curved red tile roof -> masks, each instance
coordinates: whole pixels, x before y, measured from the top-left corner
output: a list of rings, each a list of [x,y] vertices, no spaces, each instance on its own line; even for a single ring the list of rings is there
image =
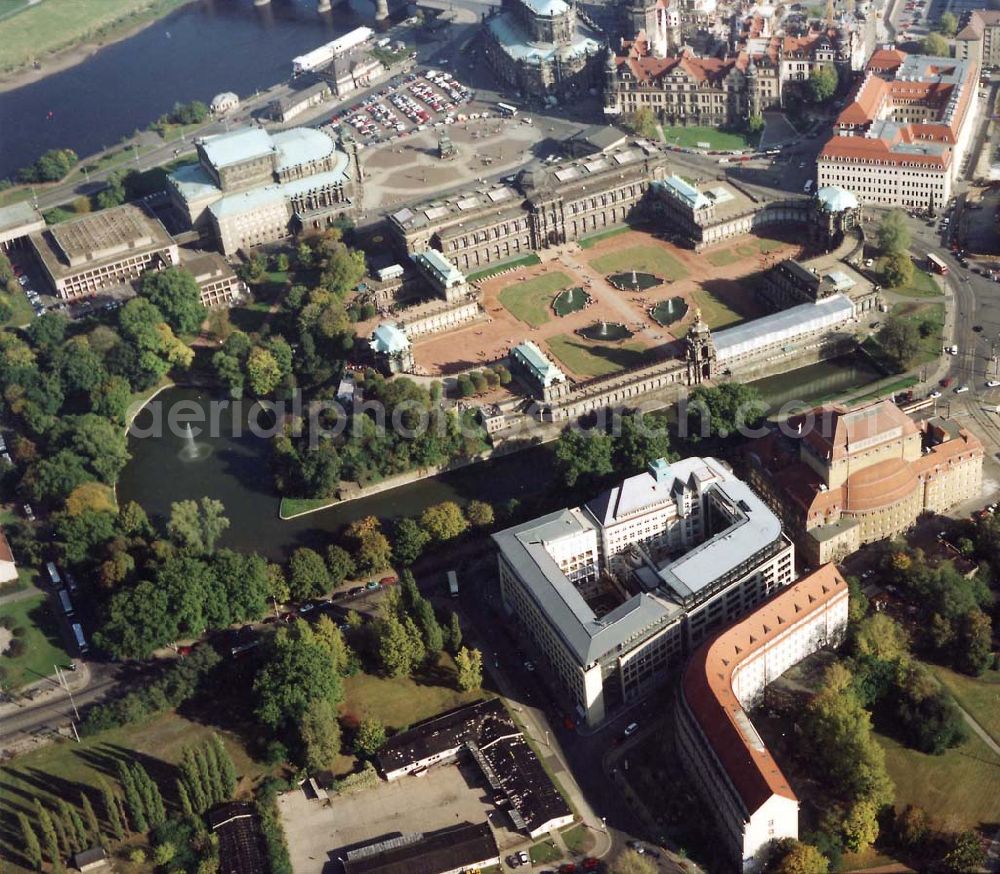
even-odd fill
[[[724,630],[697,650],[686,669],[682,684],[684,700],[740,796],[748,812],[752,814],[773,795],[798,800],[786,778],[765,746],[750,745],[739,723],[749,721],[733,690],[733,675],[740,664],[789,627],[822,607],[848,588],[846,582],[833,564],[827,564],[783,591],[744,619]]]
[[[849,476],[843,488],[846,493],[845,509],[849,512],[864,512],[881,507],[891,506],[906,498],[919,488],[919,482],[914,466],[901,458],[892,458],[867,467]]]

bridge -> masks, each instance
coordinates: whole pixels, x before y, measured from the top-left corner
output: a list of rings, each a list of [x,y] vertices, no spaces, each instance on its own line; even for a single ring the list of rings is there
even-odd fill
[[[385,20],[389,17],[388,0],[375,0],[376,6],[375,21],[381,21]],[[332,5],[331,0],[317,0],[317,11],[322,13],[331,11]],[[254,6],[265,6],[270,4],[271,0],[254,0]]]

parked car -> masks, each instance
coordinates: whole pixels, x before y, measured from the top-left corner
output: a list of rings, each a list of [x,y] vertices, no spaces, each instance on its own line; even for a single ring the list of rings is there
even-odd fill
[[[522,850],[517,853],[517,856],[521,864],[529,864],[530,860],[529,855],[527,851]]]
[[[30,521],[35,521],[35,515],[31,506],[28,502],[23,505],[23,511],[26,518]]]
[[[963,393],[969,391],[969,385],[963,384],[954,389],[955,393]]]
[[[624,736],[628,737],[634,734],[638,731],[639,726],[637,722],[632,722],[625,728],[624,732]]]
[[[380,583],[374,580],[370,580],[372,581],[368,581],[365,587],[366,590],[375,590],[380,588]]]

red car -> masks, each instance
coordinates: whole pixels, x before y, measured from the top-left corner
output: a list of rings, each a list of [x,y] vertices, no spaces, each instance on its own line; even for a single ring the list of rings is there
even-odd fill
[[[586,870],[593,870],[597,868],[600,864],[599,860],[593,857],[586,857],[582,863],[582,867]]]
[[[574,874],[576,871],[576,865],[573,863],[565,863],[558,868],[559,874]]]
[[[941,387],[946,388],[952,384],[953,380],[951,377],[946,377],[940,381]]]
[[[393,586],[398,582],[397,577],[393,576],[388,576],[380,579],[379,583],[383,586]]]

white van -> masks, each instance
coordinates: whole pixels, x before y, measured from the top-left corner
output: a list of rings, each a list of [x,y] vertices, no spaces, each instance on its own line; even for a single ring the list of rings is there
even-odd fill
[[[46,565],[47,572],[53,586],[59,586],[63,583],[61,577],[55,563],[50,561]]]
[[[805,182],[804,189],[803,189],[806,194],[810,193],[813,186],[813,181],[814,180],[810,179]]]

